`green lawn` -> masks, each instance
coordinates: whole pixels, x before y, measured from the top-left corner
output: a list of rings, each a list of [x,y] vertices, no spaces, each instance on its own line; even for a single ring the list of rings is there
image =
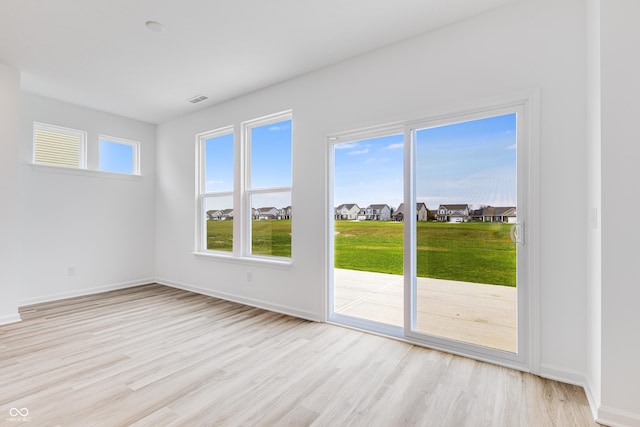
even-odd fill
[[[208,220],[207,223],[207,249],[225,251],[231,252],[233,248],[233,220],[218,221]]]
[[[509,236],[510,224],[486,223],[470,223],[456,224],[425,222],[418,222],[417,237],[417,272],[419,277],[426,277],[511,286],[516,286],[516,249]],[[403,273],[403,223],[376,221],[353,222],[349,221],[335,221],[335,267],[347,269],[399,274]],[[252,253],[287,257],[291,257],[291,220],[286,220],[252,221]],[[213,250],[232,251],[232,221],[207,221],[207,248]]]
[[[510,225],[495,223],[470,223],[456,224],[425,222],[417,222],[417,276],[510,286],[516,286],[516,256],[515,245],[511,240],[509,234]],[[335,231],[339,233],[335,237],[335,266],[341,268],[399,274],[403,272],[403,223],[369,221],[365,222],[335,221]]]
[[[291,257],[291,220],[264,220],[260,221],[252,221],[252,254],[280,256],[283,257]],[[207,221],[207,249],[211,250],[232,251],[233,241],[233,221]]]

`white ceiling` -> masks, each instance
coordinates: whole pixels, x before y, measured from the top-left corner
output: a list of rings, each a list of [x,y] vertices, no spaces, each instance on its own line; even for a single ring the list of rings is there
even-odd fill
[[[0,62],[22,70],[22,89],[29,92],[149,122],[158,123],[274,84],[502,5],[512,0],[178,0],[0,0]],[[156,20],[166,26],[163,33],[152,33],[144,27],[147,20]],[[190,104],[187,99],[202,94],[210,98],[198,104]]]

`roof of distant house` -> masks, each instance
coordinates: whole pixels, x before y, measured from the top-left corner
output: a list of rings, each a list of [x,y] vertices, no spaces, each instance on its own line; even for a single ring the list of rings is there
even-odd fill
[[[483,209],[483,216],[516,216],[516,207],[494,207],[488,206]]]
[[[353,209],[353,207],[355,207],[359,208],[359,206],[358,205],[354,203],[349,203],[351,204],[342,204],[337,207],[337,209],[342,209],[343,207],[349,210]]]
[[[394,215],[401,214],[401,213],[404,214],[404,203],[400,203],[400,204],[396,210],[395,209]],[[428,209],[425,203],[423,202],[417,202],[416,205],[416,210],[419,211],[420,211],[423,206],[428,212]]]
[[[469,205],[467,204],[441,204],[440,207],[443,208],[453,210],[461,210],[468,209]]]

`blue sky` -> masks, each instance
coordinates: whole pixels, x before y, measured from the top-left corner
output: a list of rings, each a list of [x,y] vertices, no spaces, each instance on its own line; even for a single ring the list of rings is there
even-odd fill
[[[292,155],[291,120],[284,121],[258,127],[252,129],[251,162],[251,188],[284,187],[291,186],[292,179],[291,174]],[[205,140],[205,192],[233,191],[233,151],[234,147],[233,134],[229,134]],[[273,206],[279,208],[291,205],[291,198],[290,193],[274,193],[255,196],[251,204],[255,207],[262,207]],[[213,204],[227,203],[226,199],[218,202],[209,202]]]
[[[435,209],[441,204],[466,203],[471,205],[516,206],[516,114],[506,115],[420,130],[416,132],[416,193],[418,202],[425,202],[430,209]],[[383,137],[335,145],[335,183],[334,204],[356,203],[361,207],[376,203],[386,203],[396,209],[403,198],[403,135]]]
[[[335,149],[334,205],[338,206],[343,203],[356,203],[361,207],[365,207],[370,204],[388,204],[395,208],[403,199],[403,135],[399,134],[379,138],[336,144]]]
[[[233,134],[229,134],[205,140],[205,192],[233,191],[234,187],[234,174],[233,170],[234,162],[234,139]]]
[[[133,148],[131,145],[118,143],[105,140],[100,140],[99,153],[99,170],[103,171],[133,174]]]
[[[284,187],[291,186],[292,155],[291,124],[291,120],[289,120],[254,128],[252,129],[251,164],[251,188],[278,187]]]

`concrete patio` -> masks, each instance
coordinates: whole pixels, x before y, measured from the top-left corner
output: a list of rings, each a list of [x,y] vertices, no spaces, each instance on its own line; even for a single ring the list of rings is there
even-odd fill
[[[417,278],[417,330],[424,333],[511,352],[516,352],[517,297],[516,288],[501,286],[425,278]],[[403,276],[398,275],[339,269],[334,269],[334,312],[356,317],[403,327]]]

